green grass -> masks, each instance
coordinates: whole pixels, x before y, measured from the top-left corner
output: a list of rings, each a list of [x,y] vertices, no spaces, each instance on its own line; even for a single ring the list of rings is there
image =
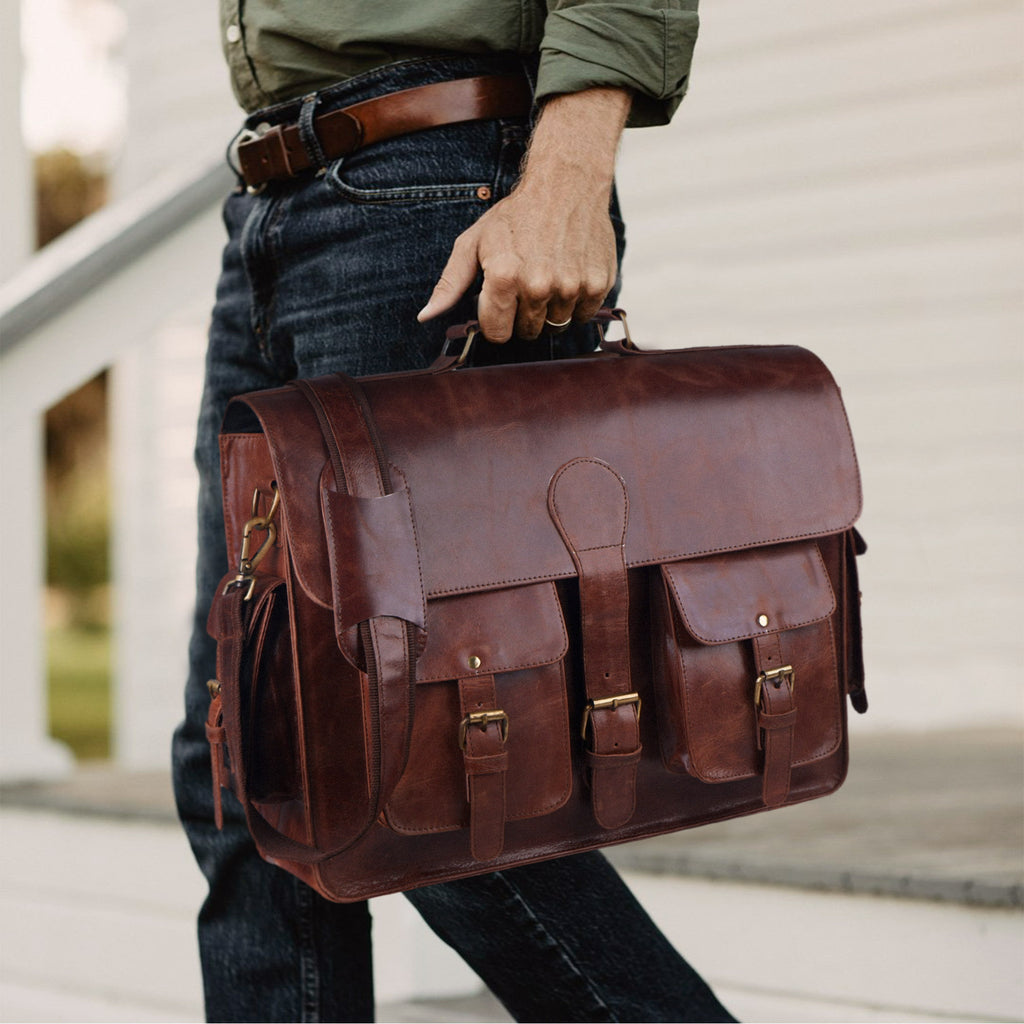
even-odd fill
[[[49,720],[51,735],[68,744],[78,759],[108,758],[110,754],[111,694],[111,653],[110,630],[102,628],[71,627],[49,630],[47,642],[49,688]]]

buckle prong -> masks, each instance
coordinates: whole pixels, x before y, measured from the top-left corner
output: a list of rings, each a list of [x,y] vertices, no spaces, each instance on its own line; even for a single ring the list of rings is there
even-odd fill
[[[786,683],[791,693],[795,691],[795,672],[792,665],[787,665],[763,672],[758,675],[755,682],[754,699],[754,709],[759,711],[764,683],[770,682],[777,686]]]
[[[498,709],[481,712],[468,713],[460,723],[458,741],[461,750],[466,749],[468,731],[470,727],[478,727],[482,730],[486,730],[489,724],[497,722],[499,729],[502,744],[507,741],[509,725],[508,715],[502,710]]]
[[[625,705],[632,704],[636,706],[636,714],[638,722],[643,704],[637,691],[624,694],[620,694],[609,697],[589,700],[585,706],[582,720],[581,737],[586,741],[588,728],[591,719],[592,713],[599,710],[613,710]]]

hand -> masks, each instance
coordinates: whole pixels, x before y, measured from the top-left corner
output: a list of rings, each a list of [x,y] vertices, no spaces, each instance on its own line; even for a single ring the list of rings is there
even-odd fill
[[[615,153],[629,107],[629,93],[616,89],[593,89],[552,98],[546,105],[534,133],[522,178],[510,195],[499,202],[456,240],[450,257],[427,304],[417,317],[422,323],[452,308],[483,270],[484,279],[477,315],[484,337],[493,342],[506,342],[514,333],[523,338],[536,338],[548,321],[557,325],[571,318],[582,321],[594,315],[613,286],[617,271],[614,233],[608,214]]]

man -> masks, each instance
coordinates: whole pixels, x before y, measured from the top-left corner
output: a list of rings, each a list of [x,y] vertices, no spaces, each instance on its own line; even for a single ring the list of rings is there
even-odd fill
[[[614,291],[623,243],[612,188],[615,151],[625,123],[664,123],[683,94],[696,27],[695,0],[631,0],[543,3],[538,0],[294,0],[223,0],[222,27],[235,92],[250,114],[237,149],[244,183],[225,203],[227,243],[214,313],[196,453],[200,479],[198,594],[185,720],[174,738],[175,783],[180,814],[211,890],[198,919],[208,1018],[215,1020],[372,1020],[373,1008],[369,915],[365,904],[334,905],[257,856],[238,806],[229,800],[223,832],[213,827],[209,761],[203,725],[215,649],[204,628],[211,593],[226,567],[216,437],[227,400],[238,393],[337,370],[356,375],[426,366],[440,350],[445,324],[477,317],[488,340],[478,358],[502,360],[568,355],[595,347],[595,336],[585,322]],[[732,1020],[700,979],[672,949],[599,853],[583,855],[418,890],[407,895],[431,926],[468,961],[518,1020]],[[485,80],[468,121],[433,101],[422,125],[408,113],[396,118],[394,93],[474,79]],[[383,134],[367,143],[379,116],[365,113],[363,131],[332,137],[325,117],[376,102]]]

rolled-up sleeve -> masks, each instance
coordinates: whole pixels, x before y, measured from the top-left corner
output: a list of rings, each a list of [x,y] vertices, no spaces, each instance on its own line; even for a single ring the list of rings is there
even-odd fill
[[[594,87],[624,87],[633,91],[634,99],[629,121],[630,126],[667,124],[685,94],[698,27],[697,0],[548,0],[548,11],[543,34],[537,89],[538,99]]]

